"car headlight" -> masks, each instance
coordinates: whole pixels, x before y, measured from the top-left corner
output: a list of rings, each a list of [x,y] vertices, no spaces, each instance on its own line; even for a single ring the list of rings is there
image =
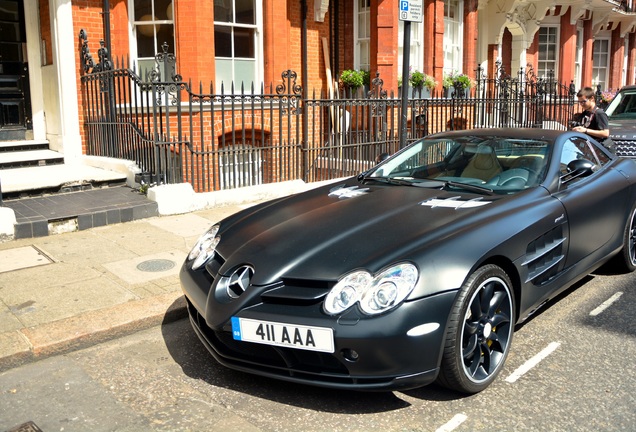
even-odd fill
[[[411,292],[415,286],[418,278],[418,273],[417,269],[414,265],[405,263],[394,266],[386,270],[374,278],[373,282],[363,295],[360,301],[360,306],[363,311],[368,314],[376,314],[381,313],[394,307],[401,303]]]
[[[191,269],[196,270],[204,265],[208,260],[214,256],[215,250],[221,238],[217,234],[220,227],[219,224],[214,224],[205,234],[200,237],[188,256],[188,260],[193,261]]]
[[[373,278],[369,273],[362,271],[358,271],[348,275],[339,281],[330,291],[327,295],[324,305],[325,311],[331,314],[337,314],[342,312],[358,302],[362,294],[370,284]]]
[[[327,295],[324,304],[324,310],[332,315],[341,313],[358,302],[362,311],[367,314],[372,315],[381,313],[391,309],[398,305],[410,294],[418,280],[418,269],[411,263],[402,263],[389,268],[374,277],[366,271],[357,271],[346,276],[333,287]]]

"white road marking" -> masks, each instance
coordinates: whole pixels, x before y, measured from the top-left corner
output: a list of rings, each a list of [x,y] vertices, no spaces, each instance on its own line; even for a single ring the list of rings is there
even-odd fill
[[[506,382],[513,383],[522,376],[544,359],[559,347],[561,343],[553,342],[536,355],[530,359],[516,370],[509,376],[506,378]]]
[[[598,315],[619,299],[623,294],[623,292],[618,292],[614,294],[614,295],[604,302],[598,307],[590,312],[590,316],[596,316]]]
[[[444,425],[437,429],[436,432],[449,432],[454,430],[455,429],[464,422],[467,418],[467,416],[463,414],[457,414],[448,422]]]

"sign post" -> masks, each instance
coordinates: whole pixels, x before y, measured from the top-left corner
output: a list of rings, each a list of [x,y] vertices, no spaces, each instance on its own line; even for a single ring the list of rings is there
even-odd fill
[[[406,146],[407,136],[407,123],[408,95],[410,56],[410,52],[411,22],[422,22],[423,4],[423,0],[398,0],[399,4],[399,20],[404,22],[403,52],[402,61],[402,80],[401,103],[401,116],[399,138],[399,145],[401,149]]]

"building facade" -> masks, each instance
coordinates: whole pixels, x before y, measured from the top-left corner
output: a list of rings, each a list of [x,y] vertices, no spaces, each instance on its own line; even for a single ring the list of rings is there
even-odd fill
[[[398,0],[186,0],[0,0],[0,14],[13,30],[2,32],[0,79],[6,90],[0,93],[2,113],[0,139],[47,139],[52,149],[62,152],[68,161],[85,153],[86,145],[80,80],[86,53],[98,61],[97,51],[103,46],[114,64],[131,64],[142,78],[154,65],[154,57],[165,45],[176,58],[177,73],[185,80],[214,90],[258,92],[260,83],[276,83],[284,70],[296,70],[306,95],[336,86],[338,74],[347,69],[365,70],[382,79],[386,90],[397,90],[402,71],[404,24],[400,19]],[[511,75],[529,69],[538,77],[551,73],[562,83],[573,83],[577,89],[587,85],[600,85],[602,89],[615,89],[635,82],[636,50],[636,17],[634,0],[621,1],[607,0],[422,0],[423,23],[410,23],[409,62],[411,69],[425,72],[441,83],[445,73],[458,72],[473,76],[478,65],[492,75],[498,66]],[[84,41],[79,38],[81,30],[87,35]],[[82,54],[83,41],[89,52]]]

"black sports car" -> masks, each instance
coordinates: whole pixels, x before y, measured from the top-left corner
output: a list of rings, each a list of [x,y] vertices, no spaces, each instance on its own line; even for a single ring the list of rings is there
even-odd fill
[[[443,133],[415,142],[363,174],[303,193],[261,204],[224,219],[202,236],[185,261],[180,276],[194,330],[218,362],[230,368],[289,381],[333,388],[368,390],[409,389],[436,381],[466,394],[481,391],[493,381],[502,368],[511,345],[514,327],[547,301],[613,257],[627,272],[636,269],[636,161],[615,157],[590,138],[574,132],[533,129],[486,129]]]

